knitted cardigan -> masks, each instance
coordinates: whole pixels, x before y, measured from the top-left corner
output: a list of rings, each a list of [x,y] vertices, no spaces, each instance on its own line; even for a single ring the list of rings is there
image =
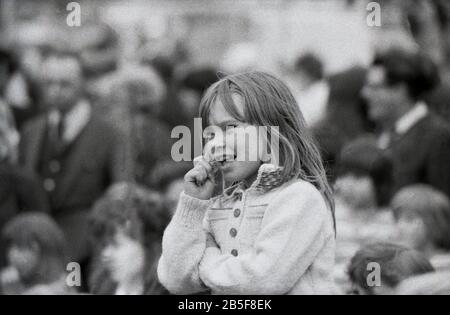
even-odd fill
[[[330,294],[336,293],[333,278],[335,239],[332,215],[328,208],[322,195],[313,185],[300,179],[294,179],[280,185],[277,179],[280,172],[269,165],[263,165],[259,170],[257,179],[248,189],[240,183],[226,190],[221,196],[208,200],[200,200],[182,193],[174,217],[164,233],[162,254],[158,267],[158,276],[160,281],[172,294],[189,294],[210,291],[214,294]],[[210,234],[215,242],[208,240]]]

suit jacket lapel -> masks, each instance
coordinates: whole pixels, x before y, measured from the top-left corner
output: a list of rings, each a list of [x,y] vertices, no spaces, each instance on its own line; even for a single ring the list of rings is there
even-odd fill
[[[93,125],[92,117],[90,120],[83,129],[77,137],[66,149],[71,151],[68,154],[68,158],[64,166],[67,170],[67,172],[60,182],[60,186],[56,195],[55,206],[58,207],[63,204],[73,185],[78,175],[82,173],[83,163],[85,163],[86,156],[90,155],[94,156],[94,152],[89,152],[95,147],[89,143],[95,139],[90,135],[92,131],[92,123]]]
[[[394,145],[392,144],[397,144],[401,142],[405,139],[409,138],[412,134],[416,134],[419,130],[424,129],[423,126],[427,124],[430,116],[428,115],[427,115],[415,123],[410,129],[405,132],[400,134],[396,133],[392,136],[392,138],[390,142],[390,146]]]

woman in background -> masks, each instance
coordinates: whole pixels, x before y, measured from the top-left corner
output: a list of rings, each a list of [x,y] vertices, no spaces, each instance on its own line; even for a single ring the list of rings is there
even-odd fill
[[[0,276],[1,292],[4,294],[67,294],[73,292],[71,288],[66,285],[66,241],[63,233],[57,225],[48,215],[41,213],[31,213],[21,214],[11,220],[5,227],[2,234],[7,243],[7,250],[8,266],[1,271]]]
[[[173,179],[182,176],[184,169],[178,170],[180,165],[171,159],[171,147],[172,143],[170,127],[160,117],[162,109],[162,102],[167,92],[166,87],[163,80],[151,66],[145,65],[138,66],[129,65],[122,68],[110,78],[109,87],[109,99],[107,111],[115,125],[122,129],[130,140],[128,144],[130,153],[133,157],[134,178],[137,183],[151,189],[160,190]]]
[[[162,200],[160,196],[136,185],[121,183],[113,186],[102,199],[98,201],[94,207],[91,219],[91,228],[93,239],[94,257],[89,276],[89,284],[90,292],[96,294],[136,295],[149,294],[162,294],[166,292],[159,283],[156,276],[156,263],[161,251],[160,246],[162,233],[169,215],[162,206]]]

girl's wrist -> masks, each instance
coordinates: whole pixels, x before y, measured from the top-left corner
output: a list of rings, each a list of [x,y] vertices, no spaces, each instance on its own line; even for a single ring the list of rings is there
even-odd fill
[[[211,197],[210,195],[208,198],[208,195],[203,196],[199,194],[196,194],[186,189],[182,192],[187,196],[201,201],[208,201]]]
[[[210,200],[205,200],[199,199],[182,192],[179,201],[178,206],[173,219],[178,222],[187,227],[194,228],[202,226],[202,222],[205,214],[210,204]]]

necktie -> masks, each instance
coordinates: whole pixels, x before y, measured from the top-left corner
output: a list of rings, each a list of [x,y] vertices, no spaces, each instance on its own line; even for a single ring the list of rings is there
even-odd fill
[[[64,147],[63,135],[64,133],[64,117],[60,117],[58,121],[53,124],[50,130],[51,134],[50,135],[51,147],[52,145],[53,149],[54,154],[59,155],[62,151]]]

